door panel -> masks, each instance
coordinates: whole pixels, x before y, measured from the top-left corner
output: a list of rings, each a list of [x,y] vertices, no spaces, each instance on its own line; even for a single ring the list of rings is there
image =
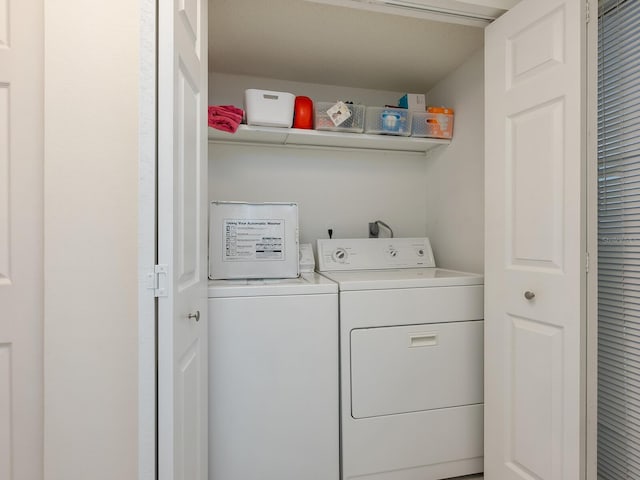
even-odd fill
[[[43,4],[41,0],[0,1],[0,479],[5,480],[22,480],[43,478],[43,471],[43,137]]]
[[[207,256],[206,251],[207,195],[207,69],[206,0],[174,0],[159,2],[158,94],[158,264],[167,266],[166,284],[160,284],[169,294],[158,299],[158,472],[160,480],[206,480],[208,463],[207,452],[207,353]]]
[[[201,339],[196,339],[194,343],[188,348],[178,363],[179,365],[177,384],[180,395],[180,403],[177,409],[181,416],[179,423],[183,428],[178,432],[177,444],[183,446],[179,449],[182,454],[181,464],[182,470],[177,478],[184,479],[198,479],[203,478],[200,469],[203,461],[200,442],[202,425],[198,424],[201,418],[191,412],[199,412],[203,408],[199,401],[202,397],[201,364],[200,360],[205,356],[201,349]]]
[[[584,100],[585,70],[583,39],[586,28],[583,0],[524,0],[486,29],[485,56],[486,119],[485,166],[486,205],[485,289],[485,477],[493,480],[512,479],[569,480],[582,478],[584,458],[584,405],[585,271],[584,146],[586,141]]]
[[[10,203],[9,151],[10,139],[9,128],[10,122],[9,99],[10,101],[9,89],[9,85],[5,83],[0,83],[0,285],[7,285],[11,284],[10,260],[11,254],[10,229],[11,229],[9,221],[10,215],[9,207]],[[4,80],[0,77],[0,81]]]
[[[519,471],[522,476],[531,475],[535,478],[553,478],[553,471],[560,466],[562,447],[559,436],[562,431],[562,391],[558,376],[551,373],[562,368],[562,347],[563,339],[562,330],[556,327],[544,325],[532,320],[511,316],[505,323],[509,331],[505,334],[509,359],[506,363],[510,366],[509,377],[513,383],[507,389],[513,393],[509,404],[513,411],[506,413],[509,417],[507,429],[510,437],[506,442],[512,449],[508,456],[512,459],[512,468]]]
[[[0,47],[7,47],[9,44],[9,0],[0,0]]]
[[[0,462],[0,478],[11,479],[12,439],[11,427],[12,423],[11,418],[11,399],[12,395],[11,378],[11,343],[0,343],[0,425],[5,426],[0,431]]]
[[[554,100],[515,114],[507,118],[506,133],[507,149],[507,194],[509,198],[507,205],[509,209],[507,220],[508,247],[510,252],[510,268],[516,269],[530,266],[555,270],[562,268],[563,228],[563,214],[560,203],[563,181],[562,142],[564,111],[562,100]],[[540,143],[540,136],[548,140]]]
[[[506,40],[506,53],[507,91],[530,78],[538,76],[545,71],[556,66],[561,66],[564,62],[564,9],[560,7],[542,16]]]
[[[178,68],[178,110],[181,120],[178,133],[178,197],[179,207],[178,238],[179,242],[178,249],[180,255],[177,260],[179,284],[178,288],[182,290],[187,288],[201,280],[198,262],[198,245],[201,227],[199,223],[200,217],[200,206],[198,201],[200,172],[200,162],[195,160],[199,160],[199,131],[198,124],[200,120],[198,116],[199,98],[198,89],[182,62]]]

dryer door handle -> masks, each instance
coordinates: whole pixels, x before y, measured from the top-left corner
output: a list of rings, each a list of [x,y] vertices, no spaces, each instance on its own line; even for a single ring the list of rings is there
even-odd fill
[[[426,332],[424,333],[413,333],[409,334],[409,348],[424,347],[430,346],[434,346],[438,344],[438,337],[437,333],[433,332]]]

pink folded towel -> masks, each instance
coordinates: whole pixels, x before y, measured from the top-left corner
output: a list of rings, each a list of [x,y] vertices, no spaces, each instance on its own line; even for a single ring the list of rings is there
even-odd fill
[[[227,117],[218,115],[209,115],[208,121],[208,125],[213,128],[223,131],[231,133],[235,133],[238,128],[238,123],[232,120]]]
[[[224,105],[222,106],[209,106],[209,113],[213,115],[218,115],[227,116],[237,122],[241,122],[244,114],[243,110],[232,105]]]
[[[221,106],[208,106],[208,123],[210,127],[231,133],[235,133],[235,132],[242,121],[244,114],[243,110],[232,105],[225,105]]]

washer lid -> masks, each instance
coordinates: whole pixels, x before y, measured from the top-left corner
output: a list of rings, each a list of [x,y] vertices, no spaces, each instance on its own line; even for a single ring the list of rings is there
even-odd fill
[[[484,279],[482,275],[438,268],[411,268],[407,269],[370,270],[350,271],[339,271],[323,272],[322,274],[332,280],[338,282],[340,291],[388,289],[436,287],[471,285],[482,285]]]
[[[284,279],[250,279],[228,280],[210,280],[208,284],[208,298],[236,297],[265,296],[299,295],[320,294],[336,294],[338,290],[336,283],[314,272],[302,273],[300,277]]]

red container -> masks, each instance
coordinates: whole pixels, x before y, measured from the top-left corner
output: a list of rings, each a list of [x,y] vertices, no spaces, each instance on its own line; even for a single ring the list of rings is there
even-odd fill
[[[313,129],[313,102],[309,97],[303,96],[299,96],[295,97],[293,128],[306,129]]]

